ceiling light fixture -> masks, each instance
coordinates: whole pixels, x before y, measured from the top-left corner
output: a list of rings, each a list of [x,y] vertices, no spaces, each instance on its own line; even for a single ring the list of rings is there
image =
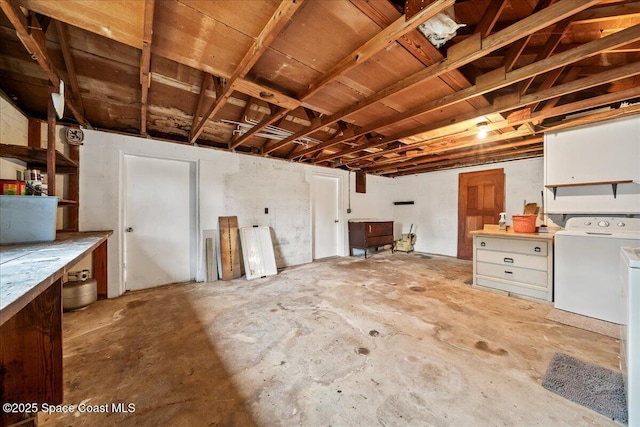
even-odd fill
[[[480,122],[476,124],[476,126],[478,130],[477,137],[481,139],[483,139],[487,137],[488,129],[488,123],[486,122]]]

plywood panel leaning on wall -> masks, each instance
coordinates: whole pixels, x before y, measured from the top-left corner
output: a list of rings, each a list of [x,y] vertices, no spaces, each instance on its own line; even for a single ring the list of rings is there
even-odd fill
[[[222,280],[230,280],[240,278],[242,274],[241,269],[241,247],[240,245],[237,216],[229,216],[227,217],[219,217],[220,241],[220,256],[221,262]]]

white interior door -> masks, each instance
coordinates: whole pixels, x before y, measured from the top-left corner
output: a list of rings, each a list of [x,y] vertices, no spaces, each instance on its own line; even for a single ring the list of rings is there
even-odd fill
[[[340,179],[337,177],[314,175],[312,178],[312,212],[313,234],[313,259],[319,259],[339,255],[340,215],[339,209]]]
[[[124,281],[126,290],[142,289],[171,283],[193,280],[195,276],[195,165],[189,162],[125,155],[124,162],[125,213],[124,218]]]

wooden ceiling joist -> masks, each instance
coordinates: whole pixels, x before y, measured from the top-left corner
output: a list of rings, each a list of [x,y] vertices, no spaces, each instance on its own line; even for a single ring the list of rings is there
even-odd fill
[[[151,50],[153,30],[153,18],[154,14],[155,0],[145,0],[144,10],[143,33],[143,42],[140,60],[140,73],[141,95],[141,104],[140,135],[147,135],[147,124],[148,94],[151,82],[150,73]]]
[[[480,33],[483,38],[485,38],[490,35],[500,15],[506,6],[507,0],[491,0],[482,17],[475,29],[473,32]]]
[[[69,44],[66,24],[59,21],[55,21],[55,25],[66,69],[66,73],[71,87],[72,94],[71,94],[78,107],[80,113],[84,118],[84,108],[81,96],[80,88],[78,83],[74,60],[71,52],[71,48]]]
[[[203,72],[197,104],[193,117],[192,126],[192,130],[197,125],[198,121],[202,115],[206,99],[206,92],[210,89],[214,82],[214,77],[209,73]]]
[[[189,142],[193,144],[203,131],[206,122],[215,116],[218,111],[223,107],[231,95],[237,83],[237,80],[244,77],[258,60],[271,43],[287,24],[290,19],[302,4],[304,0],[283,0],[278,7],[250,48],[246,53],[227,82],[222,92],[205,112],[201,121],[190,131]]]
[[[61,78],[59,74],[46,51],[46,42],[42,29],[37,21],[29,23],[27,19],[20,9],[16,4],[14,0],[0,0],[0,7],[8,19],[16,30],[18,37],[23,43],[25,48],[35,59],[47,76],[55,91],[59,91]],[[88,123],[84,117],[81,110],[77,105],[68,89],[65,93],[65,104],[72,112],[75,118],[82,126],[86,126]]]
[[[267,151],[267,154],[282,146],[296,139],[310,134],[320,128],[331,124],[395,94],[408,89],[419,83],[439,76],[473,61],[493,51],[506,46],[512,42],[537,31],[547,26],[551,23],[555,23],[567,18],[598,3],[598,0],[587,0],[579,2],[568,0],[561,0],[555,4],[519,21],[507,28],[484,39],[478,33],[476,37],[470,37],[449,49],[447,58],[395,83],[371,96],[356,103],[351,106],[325,118],[318,124],[309,127],[292,135]]]
[[[438,0],[433,2],[419,13],[407,20],[402,16],[371,39],[343,59],[314,82],[310,84],[306,90],[298,95],[299,99],[303,101],[310,98],[322,88],[370,58],[396,40],[416,28],[421,24],[454,4],[455,0]],[[302,135],[294,138],[290,137],[270,145],[264,150],[264,154],[269,154],[305,135]],[[335,124],[336,120],[328,124]]]
[[[516,97],[509,103],[497,102],[494,106],[483,111],[479,110],[458,117],[454,120],[448,120],[424,126],[416,130],[418,134],[460,123],[469,122],[469,126],[473,126],[473,122],[477,122],[487,114],[504,112],[524,107],[531,104],[560,96],[577,91],[584,90],[605,83],[640,74],[640,62],[629,64],[594,75],[553,87],[543,91],[521,97]],[[349,149],[324,156],[317,159],[318,162],[328,161],[367,149],[376,148],[394,140],[400,140],[409,136],[401,133],[383,138],[380,142],[376,142],[360,147]],[[343,164],[349,164],[357,160],[362,160],[367,155],[353,159],[343,159]]]
[[[570,64],[614,47],[626,44],[640,39],[640,25],[635,26],[611,35],[582,45],[572,50],[564,52],[510,72],[501,74],[497,79],[493,77],[494,72],[489,73],[491,78],[478,79],[479,84],[438,99],[429,102],[402,113],[363,128],[348,137],[351,138],[405,120],[443,108],[476,96],[482,95],[487,93],[536,76]],[[344,142],[346,138],[334,138],[331,144],[319,144],[323,149]],[[345,155],[355,151],[351,149],[344,152]],[[404,138],[412,135],[405,135],[401,138]]]

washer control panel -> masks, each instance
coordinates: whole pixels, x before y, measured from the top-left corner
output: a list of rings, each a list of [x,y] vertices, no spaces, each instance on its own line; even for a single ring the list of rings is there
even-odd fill
[[[590,231],[607,230],[607,232],[620,232],[627,233],[631,232],[640,233],[640,218],[632,217],[572,217],[567,220],[565,227],[566,230],[579,230]]]

